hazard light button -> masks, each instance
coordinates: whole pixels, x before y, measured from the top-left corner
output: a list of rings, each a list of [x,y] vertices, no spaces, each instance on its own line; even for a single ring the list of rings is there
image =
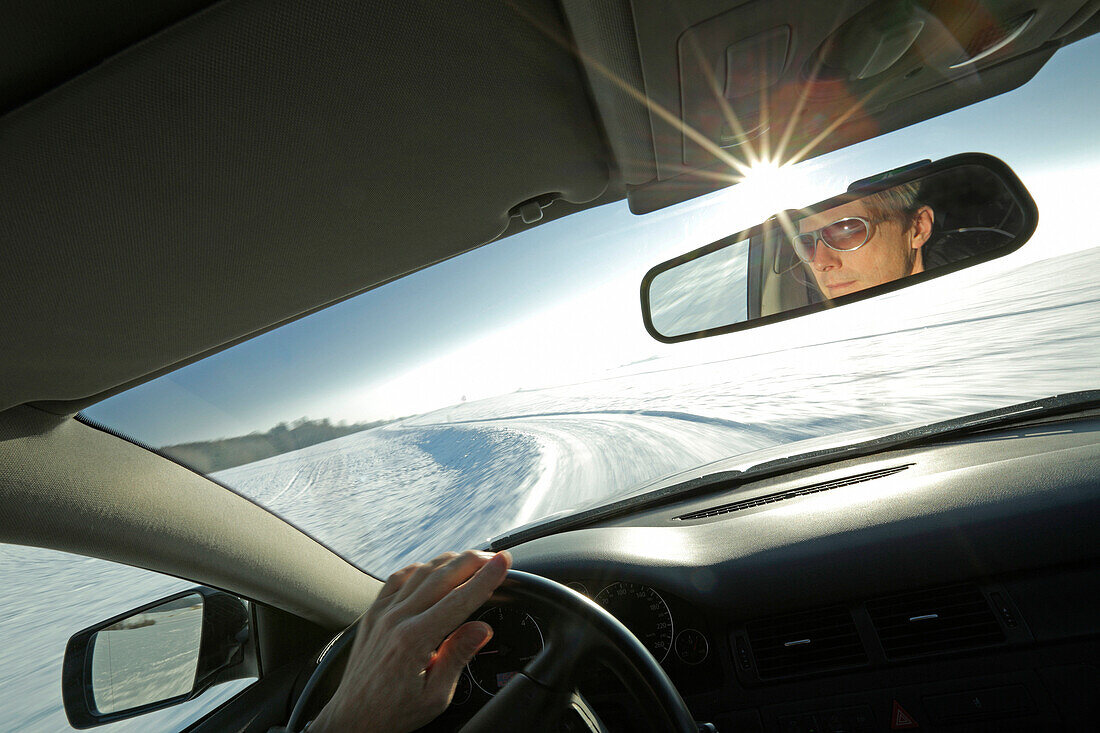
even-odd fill
[[[894,700],[890,718],[892,730],[901,730],[918,729],[919,725],[912,715],[911,715],[899,704],[897,700]]]

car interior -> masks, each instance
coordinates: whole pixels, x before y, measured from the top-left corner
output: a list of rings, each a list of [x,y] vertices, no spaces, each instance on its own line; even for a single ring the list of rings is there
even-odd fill
[[[106,559],[175,576],[248,601],[250,637],[241,664],[259,680],[187,730],[260,731],[308,721],[338,679],[341,660],[323,650],[371,604],[383,584],[306,533],[251,500],[131,439],[77,416],[90,405],[312,313],[490,242],[624,198],[639,216],[729,185],[770,118],[799,109],[787,146],[803,161],[949,112],[1025,85],[1058,50],[1100,31],[1100,4],[1093,0],[811,0],[484,0],[476,3],[247,0],[162,0],[156,3],[44,1],[0,10],[0,219],[4,243],[0,250],[0,541]],[[1100,686],[1100,393],[1070,395],[849,447],[747,464],[734,459],[653,483],[638,497],[497,537],[489,549],[511,551],[515,570],[554,581],[540,605],[517,590],[502,626],[522,646],[529,612],[546,632],[557,609],[604,631],[570,674],[599,721],[565,720],[565,730],[685,730],[684,717],[722,732],[1095,730]],[[501,669],[473,667],[450,708],[428,729],[458,730],[511,678]],[[601,602],[639,638],[622,640],[558,583]],[[624,673],[603,645],[612,637],[630,653]],[[209,684],[231,677],[223,660],[209,662]],[[993,227],[1010,213],[985,211],[981,223]]]

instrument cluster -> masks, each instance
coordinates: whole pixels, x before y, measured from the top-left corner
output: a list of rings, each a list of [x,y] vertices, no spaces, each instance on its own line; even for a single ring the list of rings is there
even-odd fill
[[[721,675],[713,641],[700,614],[680,601],[644,584],[618,581],[571,580],[567,586],[595,601],[623,623],[663,666],[684,694],[717,684]],[[496,606],[483,611],[476,618],[493,626],[494,636],[470,662],[460,681],[452,705],[460,706],[475,698],[485,700],[494,695],[542,650],[544,637],[539,618],[516,606]]]

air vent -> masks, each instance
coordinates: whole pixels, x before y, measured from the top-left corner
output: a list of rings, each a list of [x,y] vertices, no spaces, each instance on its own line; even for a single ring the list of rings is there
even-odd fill
[[[766,679],[785,678],[867,664],[868,659],[849,611],[843,607],[828,608],[760,620],[747,625],[746,630],[759,677]]]
[[[1005,638],[1001,628],[981,591],[973,585],[958,585],[903,594],[869,601],[866,606],[888,659],[901,659],[986,646],[1003,642]]]
[[[859,474],[840,479],[814,484],[754,498],[725,504],[675,517],[675,519],[684,521],[709,518],[773,503],[886,477],[903,471],[913,464],[906,465]]]

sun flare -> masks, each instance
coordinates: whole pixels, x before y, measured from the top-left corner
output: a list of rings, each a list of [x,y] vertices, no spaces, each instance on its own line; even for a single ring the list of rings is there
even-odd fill
[[[761,160],[753,164],[746,169],[739,182],[749,184],[765,185],[781,176],[786,167],[773,160]]]
[[[784,209],[798,207],[812,202],[813,190],[813,182],[806,174],[805,170],[791,165],[782,165],[776,160],[760,160],[745,168],[730,191],[731,197],[735,197],[738,206],[756,218],[763,219]]]

